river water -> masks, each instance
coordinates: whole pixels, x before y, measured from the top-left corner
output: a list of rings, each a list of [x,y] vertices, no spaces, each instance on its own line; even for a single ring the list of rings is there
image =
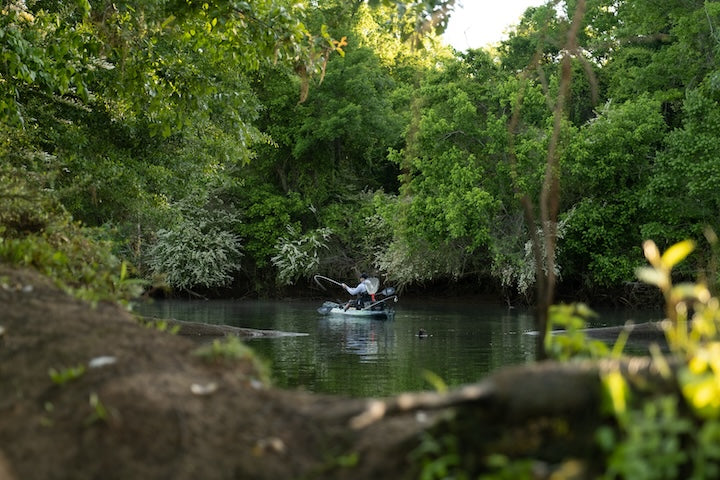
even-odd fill
[[[401,300],[395,307],[396,313],[393,320],[374,320],[320,315],[317,311],[322,302],[294,301],[189,301],[164,300],[136,305],[134,310],[141,315],[180,320],[300,333],[306,335],[275,338],[255,338],[246,342],[270,367],[273,384],[278,387],[362,397],[386,396],[409,391],[433,390],[439,382],[450,387],[476,382],[493,371],[504,366],[532,362],[535,354],[532,310],[463,302],[405,302]],[[657,317],[657,312],[613,311],[603,312],[590,326],[623,325],[628,319],[638,323]],[[417,335],[421,327],[430,335],[424,339]]]

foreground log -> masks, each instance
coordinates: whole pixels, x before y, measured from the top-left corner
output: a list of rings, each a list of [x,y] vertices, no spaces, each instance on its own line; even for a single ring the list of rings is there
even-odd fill
[[[358,399],[280,390],[261,385],[250,362],[206,361],[196,355],[197,342],[140,325],[129,313],[114,305],[102,304],[92,307],[68,296],[36,273],[0,267],[0,408],[0,478],[10,480],[94,479],[237,479],[341,479],[418,478],[420,467],[416,453],[428,436],[454,436],[463,467],[473,473],[483,472],[485,457],[496,452],[512,458],[530,456],[551,465],[567,457],[595,459],[592,431],[608,419],[599,415],[600,375],[619,368],[636,388],[673,389],[673,382],[657,374],[647,360],[568,364],[547,363],[503,369],[479,383],[444,393],[405,394],[383,399]]]

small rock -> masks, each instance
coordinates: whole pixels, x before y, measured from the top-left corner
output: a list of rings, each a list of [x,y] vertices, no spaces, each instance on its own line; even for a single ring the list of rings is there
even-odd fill
[[[195,383],[191,385],[191,392],[196,395],[209,395],[217,391],[218,386],[215,382],[211,382],[204,385],[202,385]]]
[[[109,365],[115,364],[117,360],[115,356],[100,356],[94,358],[90,360],[89,365],[88,363],[89,368],[98,368]]]

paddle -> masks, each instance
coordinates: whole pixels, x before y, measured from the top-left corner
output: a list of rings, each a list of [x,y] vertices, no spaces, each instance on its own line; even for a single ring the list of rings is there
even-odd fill
[[[397,302],[398,300],[397,294],[392,296],[388,297],[378,301],[374,302],[367,306],[363,307],[363,310],[367,310],[372,308],[372,307],[392,299]]]

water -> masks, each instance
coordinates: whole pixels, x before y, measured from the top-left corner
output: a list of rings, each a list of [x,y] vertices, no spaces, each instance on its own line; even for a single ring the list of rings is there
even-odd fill
[[[533,330],[532,312],[527,309],[509,309],[503,306],[463,303],[399,302],[394,320],[374,320],[319,315],[316,310],[322,302],[291,301],[158,301],[136,306],[135,311],[142,315],[164,318],[308,334],[303,336],[252,339],[247,342],[259,356],[269,363],[273,385],[283,388],[299,388],[314,392],[366,397],[391,395],[408,391],[432,390],[440,382],[450,387],[475,382],[500,367],[531,362],[535,356],[535,336],[527,334]],[[626,320],[646,321],[652,313],[604,312],[592,326],[622,325]],[[417,334],[422,327],[430,336],[421,339]]]

